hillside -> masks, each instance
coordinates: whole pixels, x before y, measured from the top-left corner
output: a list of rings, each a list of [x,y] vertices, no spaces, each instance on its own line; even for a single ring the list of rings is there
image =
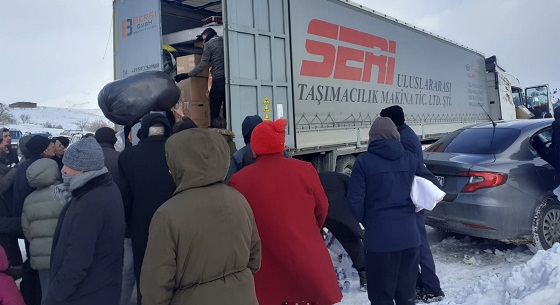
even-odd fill
[[[104,117],[100,109],[75,109],[51,107],[36,107],[38,108],[10,109],[10,111],[18,123],[4,126],[11,129],[17,129],[21,131],[25,134],[29,133],[50,132],[54,137],[66,130],[88,129],[86,128],[81,128],[95,122],[103,122],[110,126],[114,125]],[[92,132],[96,130],[88,130]]]

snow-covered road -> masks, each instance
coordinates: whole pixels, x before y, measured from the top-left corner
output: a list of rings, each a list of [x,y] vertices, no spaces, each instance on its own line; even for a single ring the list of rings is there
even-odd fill
[[[560,305],[560,245],[556,244],[552,249],[534,254],[525,246],[508,245],[498,242],[437,231],[427,226],[438,275],[441,281],[442,288],[447,297],[440,302],[430,303],[436,305],[466,304],[471,305],[494,305],[498,304],[519,305]],[[357,279],[350,279],[351,286],[348,292],[344,292],[343,301],[338,304],[351,305],[362,305],[369,304],[367,293],[358,291],[359,284]],[[333,254],[335,265],[349,269],[350,261],[344,258],[341,263]],[[337,253],[339,245],[335,243],[331,248]]]

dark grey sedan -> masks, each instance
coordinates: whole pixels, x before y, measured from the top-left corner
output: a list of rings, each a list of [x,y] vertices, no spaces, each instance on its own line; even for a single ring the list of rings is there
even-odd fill
[[[431,211],[427,211],[426,224],[436,228],[473,236],[520,244],[534,243],[537,248],[548,249],[556,242],[560,242],[560,203],[552,191],[560,184],[560,174],[540,156],[548,159],[552,133],[551,125],[552,119],[501,121],[494,123],[484,123],[460,129],[446,136],[428,147],[424,153],[424,163],[440,181],[446,194],[445,198]]]

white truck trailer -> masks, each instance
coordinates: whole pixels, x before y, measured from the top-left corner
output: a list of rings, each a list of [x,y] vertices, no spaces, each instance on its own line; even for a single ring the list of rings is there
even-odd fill
[[[366,150],[369,128],[382,109],[394,105],[401,105],[405,112],[406,121],[423,141],[433,140],[461,127],[483,121],[516,118],[516,104],[526,103],[517,80],[507,75],[497,64],[495,57],[487,59],[479,52],[349,1],[331,0],[185,0],[114,0],[114,54],[115,80],[143,71],[163,70],[162,43],[182,49],[191,47],[204,26],[202,20],[211,16],[221,16],[224,24],[215,26],[224,41],[228,124],[236,135],[241,135],[241,122],[246,116],[258,114],[268,121],[283,117],[288,119],[286,145],[294,156],[313,162],[317,169],[342,171],[352,167],[356,154]],[[549,94],[544,86],[532,92]]]

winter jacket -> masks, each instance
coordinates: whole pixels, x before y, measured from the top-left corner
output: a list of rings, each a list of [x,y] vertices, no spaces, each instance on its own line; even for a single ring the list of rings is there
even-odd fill
[[[102,148],[104,156],[104,163],[112,177],[114,182],[119,186],[119,173],[118,160],[120,152],[116,151],[113,144],[105,143],[98,143]]]
[[[345,174],[333,172],[323,172],[318,174],[328,200],[329,205],[327,219],[341,224],[348,228],[354,235],[361,238],[362,236],[362,230],[358,222],[351,213],[346,196],[349,182],[349,177]]]
[[[410,198],[410,193],[415,173],[422,166],[413,153],[405,150],[398,139],[370,141],[367,151],[359,155],[354,164],[348,191],[348,199],[353,216],[365,227],[365,250],[373,252],[391,252],[420,246],[420,238],[416,223],[415,207]]]
[[[197,66],[192,70],[187,73],[190,77],[198,75],[204,69],[210,65],[212,66],[212,79],[225,78],[224,67],[224,52],[223,39],[222,37],[214,36],[208,41],[204,43],[203,52],[201,60]]]
[[[21,217],[14,215],[13,208],[13,183],[18,169],[8,167],[6,158],[0,157],[0,246],[4,247],[5,251],[7,254],[10,265],[15,266],[21,266],[23,261],[17,238],[21,235]]]
[[[342,296],[334,273],[331,259],[320,232],[327,215],[328,201],[320,182],[316,171],[310,163],[284,157],[282,153],[259,156],[254,164],[244,168],[230,178],[229,184],[245,196],[252,208],[262,242],[262,258],[261,269],[255,276],[256,291],[259,302],[266,305],[300,301],[313,302],[326,305],[339,302]]]
[[[226,129],[214,128],[209,129],[212,130],[221,134],[226,141],[228,145],[229,149],[230,157],[237,151],[237,149],[233,139],[234,139],[235,135],[232,131]]]
[[[14,216],[20,217],[23,209],[23,204],[26,197],[35,189],[30,186],[26,176],[26,172],[29,166],[35,161],[43,157],[35,155],[30,158],[18,164],[17,168],[18,170],[15,177],[13,184],[13,210]]]
[[[436,177],[423,165],[423,155],[421,143],[418,137],[414,131],[413,131],[406,123],[396,128],[400,135],[400,141],[402,145],[405,150],[413,153],[418,161],[422,163],[422,166],[418,167],[418,170],[415,174],[432,182],[437,186],[441,188],[440,184]]]
[[[25,305],[24,301],[13,278],[6,273],[9,267],[7,257],[5,252],[2,246],[0,246],[0,305]]]
[[[30,186],[37,189],[25,198],[23,209],[22,217],[22,227],[25,238],[30,244],[30,261],[31,267],[35,270],[44,270],[50,268],[50,261],[52,242],[54,234],[60,213],[64,207],[64,203],[55,199],[53,195],[53,186],[60,183],[61,175],[56,161],[45,158],[35,161],[27,170],[27,176]]]
[[[169,167],[177,187],[172,198],[165,202],[154,214],[150,227],[149,238],[141,273],[140,287],[144,305],[159,304],[222,304],[245,305],[258,304],[255,292],[253,274],[259,270],[261,245],[252,211],[246,199],[236,190],[222,183],[226,174],[229,157],[229,150],[222,136],[209,130],[199,129],[191,129],[172,136],[165,145]]]
[[[139,144],[126,148],[119,156],[119,184],[125,208],[126,223],[129,229],[132,243],[135,275],[138,280],[142,264],[147,243],[149,226],[153,215],[160,206],[171,197],[176,187],[168,168],[165,155],[165,142],[170,132],[169,126],[164,116],[149,114],[142,119],[141,135],[143,139]],[[148,137],[149,131],[149,125],[154,124],[154,120],[162,120],[157,122],[166,125],[166,131],[164,136],[154,136]]]
[[[14,149],[10,148],[6,156],[7,162],[7,164],[11,166],[16,165],[20,162],[19,161],[17,149]]]
[[[113,181],[109,172],[92,179],[79,188],[73,191],[71,201],[65,205],[60,215],[53,240],[53,245],[51,258],[50,283],[46,299],[48,305],[118,305],[120,301],[123,261],[124,223],[124,212],[119,190]]]

